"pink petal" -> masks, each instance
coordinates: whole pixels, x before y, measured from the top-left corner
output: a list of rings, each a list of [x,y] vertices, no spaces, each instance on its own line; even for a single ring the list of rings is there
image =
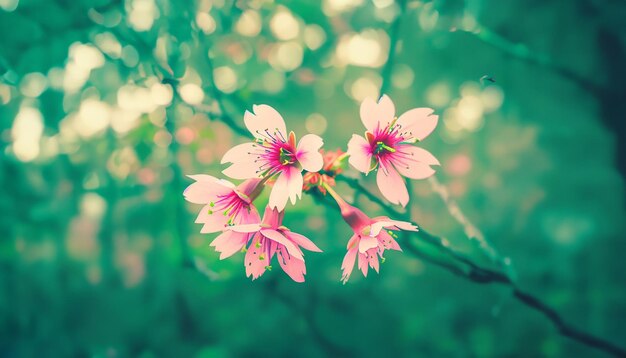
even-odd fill
[[[371,225],[370,236],[377,236],[381,232],[382,228],[396,228],[408,231],[418,231],[418,227],[409,222],[392,220],[381,220],[383,221],[378,221]]]
[[[370,145],[365,138],[358,135],[354,134],[348,144],[349,163],[357,170],[366,174],[370,172],[372,155],[370,152]]]
[[[311,240],[300,234],[292,232],[288,231],[290,232],[284,232],[284,234],[288,239],[292,241],[297,245],[309,251],[316,252],[322,252],[322,250],[317,247]]]
[[[306,269],[304,261],[295,257],[291,255],[285,247],[279,244],[277,251],[277,259],[280,265],[284,272],[288,275],[296,282],[305,282],[304,274],[306,274]]]
[[[398,119],[397,124],[401,125],[402,131],[400,132],[411,132],[411,138],[415,138],[421,140],[425,139],[436,127],[438,120],[438,115],[432,115],[434,109],[426,108],[414,108],[402,114]]]
[[[407,144],[398,146],[398,150],[411,156],[413,160],[429,165],[440,165],[440,163],[436,157],[431,153],[423,148],[412,145],[405,145]]]
[[[364,254],[365,258],[365,259],[370,267],[374,268],[374,269],[378,274],[379,270],[379,264],[377,252],[377,249],[374,248],[369,250]]]
[[[280,114],[272,106],[262,104],[264,105],[253,105],[253,113],[246,111],[244,115],[244,122],[249,131],[256,137],[259,138],[266,139],[267,135],[266,131],[269,132],[269,135],[276,136],[275,132],[279,131],[283,138],[287,138],[287,133],[284,120]]]
[[[270,194],[269,204],[270,208],[275,208],[279,211],[284,210],[288,197],[293,205],[296,201],[296,200],[301,197],[302,192],[303,178],[302,174],[296,167],[291,166],[284,169],[274,184],[274,186]]]
[[[189,175],[189,177],[197,181],[196,182],[188,186],[185,190],[183,194],[187,201],[197,204],[207,204],[211,202],[215,202],[218,200],[218,196],[226,195],[233,191],[234,185],[227,181],[218,179],[209,175]]]
[[[257,233],[254,237],[247,251],[244,260],[247,278],[251,276],[253,280],[259,277],[266,271],[266,267],[269,266],[270,258],[267,245],[266,240],[262,240],[263,236]]]
[[[288,170],[287,184],[290,200],[293,206],[297,199],[301,198],[302,193],[303,181],[303,175],[299,170],[294,167],[290,167]]]
[[[395,107],[391,99],[387,95],[383,95],[377,103],[371,98],[366,98],[362,103],[360,107],[360,116],[364,125],[369,132],[374,133],[377,128],[382,129],[395,118]]]
[[[200,232],[203,233],[213,233],[221,231],[225,228],[229,218],[221,213],[222,212],[212,211],[213,208],[209,205],[205,205],[202,209],[195,221],[195,223],[204,224]],[[208,213],[211,212],[211,214]]]
[[[275,230],[271,229],[263,229],[259,232],[267,238],[285,246],[289,253],[297,259],[304,260],[302,254],[297,246],[296,246],[279,232]]]
[[[411,145],[401,145],[392,158],[394,165],[401,175],[413,179],[424,179],[432,176],[436,171],[429,166],[433,165],[439,165],[439,161],[429,152],[421,148]]]
[[[423,163],[415,162],[408,167],[399,165],[396,166],[397,170],[405,177],[417,180],[421,179],[425,179],[430,177],[437,172],[429,166]]]
[[[249,239],[250,235],[233,232],[229,230],[227,230],[220,234],[217,238],[211,242],[210,246],[213,246],[217,252],[220,252],[220,260],[227,258],[231,256],[242,249]]]
[[[378,241],[376,237],[372,236],[363,236],[359,242],[359,251],[360,253],[364,253],[369,250],[378,246]]]
[[[385,231],[383,231],[378,235],[378,239],[383,248],[387,250],[391,250],[402,251],[399,245],[395,239]]]
[[[259,177],[258,171],[260,167],[254,162],[255,156],[254,152],[259,150],[257,149],[254,143],[243,143],[232,148],[226,152],[221,161],[221,164],[232,163],[231,166],[222,171],[224,174],[234,179],[246,179]]]
[[[384,167],[379,167],[377,175],[377,184],[384,197],[392,203],[401,205],[405,207],[409,200],[409,197],[405,182],[395,169],[391,165],[387,165]]]
[[[347,282],[353,270],[356,257],[357,253],[358,250],[355,248],[351,250],[348,250],[343,260],[342,265],[342,280],[344,284]]]
[[[368,261],[364,253],[358,253],[358,267],[362,272],[365,278],[366,276],[367,278],[368,268]]]
[[[289,198],[288,186],[287,181],[287,175],[285,172],[281,172],[278,177],[274,184],[270,194],[268,206],[271,208],[274,208],[278,211],[283,211]]]
[[[258,211],[254,205],[250,204],[247,209],[245,208],[241,209],[238,214],[234,221],[234,225],[240,225],[260,223],[261,221],[260,216]]]
[[[357,247],[358,244],[360,240],[360,235],[355,234],[355,235],[352,236],[348,242],[347,247],[348,250],[350,250]]]
[[[319,136],[312,134],[307,134],[301,138],[297,146],[296,153],[296,158],[303,168],[304,169],[310,172],[316,172],[322,169],[323,165],[323,156],[319,153],[319,149],[323,146],[323,140]]]
[[[399,229],[406,231],[419,231],[419,229],[417,226],[410,222],[402,221],[394,221],[396,220],[392,221],[392,225],[398,228]]]
[[[246,224],[229,226],[229,230],[240,233],[249,233],[256,232],[261,230],[261,225],[257,223],[252,223],[254,224]]]

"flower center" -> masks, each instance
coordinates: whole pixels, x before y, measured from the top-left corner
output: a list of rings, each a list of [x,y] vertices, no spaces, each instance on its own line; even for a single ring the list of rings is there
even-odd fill
[[[258,170],[255,172],[261,177],[268,177],[283,170],[285,166],[294,165],[297,161],[296,155],[295,134],[291,131],[286,139],[278,130],[271,132],[267,129],[263,132],[256,130],[257,137],[253,145],[254,150],[248,153],[255,156],[254,162],[258,164]]]
[[[284,147],[280,147],[279,152],[279,162],[283,165],[289,165],[295,163],[295,155],[288,149]]]
[[[385,152],[388,152],[393,153],[397,151],[392,147],[388,146],[385,142],[381,141],[377,141],[374,147],[373,153],[377,155],[381,154]]]
[[[227,225],[235,225],[235,220],[239,215],[241,210],[249,209],[249,204],[243,200],[234,192],[222,196],[219,196],[219,199],[215,202],[209,203],[210,208],[208,212],[209,215],[212,215],[217,212],[222,212],[220,213],[228,218]]]

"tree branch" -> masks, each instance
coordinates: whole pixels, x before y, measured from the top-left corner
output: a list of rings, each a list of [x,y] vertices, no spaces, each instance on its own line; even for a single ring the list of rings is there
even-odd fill
[[[476,263],[470,258],[450,247],[449,242],[445,239],[429,233],[422,228],[411,236],[421,240],[406,240],[405,247],[414,255],[446,269],[451,272],[470,281],[483,284],[496,283],[511,287],[515,298],[528,307],[541,313],[557,328],[560,334],[586,345],[614,355],[626,357],[626,350],[604,339],[578,329],[569,324],[554,310],[538,298],[527,293],[519,288],[516,284],[507,274],[484,267]],[[383,82],[381,94],[389,88],[389,79],[393,70],[394,56],[398,40],[400,23],[405,7],[405,0],[398,0],[401,10],[391,27],[389,58],[383,69]],[[358,180],[339,175],[337,179],[346,183],[356,191],[378,205],[386,212],[394,216],[405,217],[411,216],[406,212],[401,212],[389,205],[365,188]],[[225,110],[222,94],[214,83],[213,73],[211,73],[211,91],[222,113],[220,119],[235,132],[246,137],[250,137],[249,133],[234,120]],[[418,243],[426,243],[442,255],[433,255],[420,249]],[[331,205],[328,201],[320,200],[325,205]],[[209,65],[212,72],[213,66],[209,57]],[[448,261],[441,258],[448,258]]]

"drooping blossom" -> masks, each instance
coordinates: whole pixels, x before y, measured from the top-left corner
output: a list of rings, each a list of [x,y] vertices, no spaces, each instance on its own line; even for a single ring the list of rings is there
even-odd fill
[[[340,207],[341,215],[345,222],[349,224],[354,233],[348,242],[347,247],[347,252],[342,263],[342,280],[344,284],[347,282],[353,270],[355,263],[358,257],[358,267],[366,278],[369,266],[379,273],[379,258],[384,261],[384,254],[385,250],[391,250],[402,251],[396,240],[397,236],[394,231],[402,230],[409,231],[418,231],[418,227],[409,222],[394,220],[384,216],[382,217],[371,218],[357,208],[347,203],[331,188],[327,187],[328,191]]]
[[[276,175],[278,176],[270,195],[269,205],[279,211],[283,210],[288,199],[293,205],[302,193],[303,177],[302,172],[303,168],[309,172],[317,172],[323,167],[322,155],[318,152],[324,143],[318,135],[308,134],[302,137],[296,146],[296,135],[292,132],[288,133],[282,116],[273,108],[267,105],[254,105],[253,113],[246,111],[244,118],[245,125],[254,137],[255,141],[238,145],[230,149],[223,157],[221,163],[233,163],[222,172],[233,179],[266,178]]]
[[[323,157],[323,166],[321,170],[315,173],[307,172],[304,176],[304,181],[303,190],[306,192],[315,188],[325,195],[326,193],[325,184],[333,187],[336,185],[335,180],[335,176],[343,171],[342,162],[346,155],[342,150],[338,149],[334,151],[329,151],[319,150]]]
[[[261,276],[266,270],[271,269],[270,265],[272,258],[276,255],[279,264],[285,273],[297,282],[304,282],[304,276],[306,272],[304,257],[301,248],[316,252],[322,252],[319,248],[305,236],[292,232],[282,224],[284,213],[267,206],[261,224],[236,225],[229,227],[228,231],[251,236],[252,240],[247,250],[244,261],[247,277],[251,276],[253,280]]]
[[[203,225],[200,233],[214,233],[224,231],[228,226],[255,223],[260,221],[259,213],[252,203],[262,190],[264,184],[262,179],[249,179],[237,186],[224,179],[218,179],[209,175],[189,175],[195,182],[187,187],[183,194],[187,201],[198,204],[204,204],[195,222]],[[222,259],[230,256],[242,248],[247,242],[246,235],[230,232],[221,234],[210,244],[219,252]]]
[[[435,172],[430,165],[439,165],[439,161],[429,152],[414,145],[415,142],[423,140],[434,130],[438,121],[438,116],[433,114],[433,110],[429,108],[414,108],[396,117],[394,104],[388,96],[383,95],[377,103],[371,98],[363,100],[360,109],[360,117],[366,128],[365,138],[354,134],[348,144],[349,163],[358,170],[366,174],[377,168],[377,184],[384,197],[392,203],[406,206],[409,200],[409,194],[402,176],[413,179],[424,179],[432,176]]]

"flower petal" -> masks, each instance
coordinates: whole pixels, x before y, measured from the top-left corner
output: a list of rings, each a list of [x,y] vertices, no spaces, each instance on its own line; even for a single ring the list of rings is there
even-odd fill
[[[249,131],[257,138],[266,139],[268,135],[275,137],[278,130],[283,138],[287,138],[287,133],[285,123],[283,118],[278,111],[276,111],[273,107],[263,104],[262,105],[253,105],[253,113],[246,111],[244,115],[244,122]]]
[[[357,254],[358,250],[355,248],[354,249],[348,250],[342,262],[342,267],[341,265],[342,273],[342,280],[344,284],[347,282],[353,270],[355,261]]]
[[[245,255],[244,262],[247,277],[252,276],[253,280],[261,276],[266,271],[266,267],[269,266],[271,256],[270,258],[269,252],[271,248],[271,241],[265,240],[263,236],[257,233],[254,237]]]
[[[228,230],[226,230],[211,242],[210,246],[213,246],[217,252],[220,252],[220,260],[227,258],[231,256],[241,250],[247,242],[251,235],[239,233]]]
[[[402,114],[397,120],[397,124],[401,126],[401,132],[407,132],[411,133],[410,138],[405,138],[409,140],[413,138],[423,140],[434,130],[438,122],[438,115],[433,115],[434,110],[430,108],[414,108]]]
[[[261,222],[259,213],[255,206],[250,203],[247,211],[244,207],[240,211],[239,209],[238,215],[234,218],[233,223],[236,225],[255,224]]]
[[[373,248],[364,253],[365,259],[370,267],[374,268],[374,269],[378,274],[379,270],[379,262],[377,252],[377,248]]]
[[[271,208],[274,208],[279,211],[283,211],[289,197],[288,185],[287,178],[287,174],[284,172],[278,175],[278,177],[274,184],[270,194],[268,206]]]
[[[289,232],[284,232],[284,234],[288,239],[292,241],[297,245],[309,251],[316,252],[322,252],[322,250],[317,247],[311,240],[304,236],[300,234],[288,231]]]
[[[373,236],[363,236],[359,242],[359,251],[360,253],[364,253],[369,250],[378,246],[378,241],[375,235]]]
[[[347,249],[350,250],[357,247],[358,244],[360,240],[360,235],[356,235],[355,233],[350,239],[347,244]]]
[[[296,151],[296,158],[303,168],[304,169],[310,172],[316,172],[322,169],[323,165],[323,157],[319,150],[323,145],[323,140],[319,136],[312,134],[308,134],[303,136],[298,143]]]
[[[392,203],[401,205],[405,207],[409,200],[409,197],[405,182],[395,169],[390,165],[388,164],[383,167],[382,166],[378,169],[377,178],[377,184],[384,197]]]
[[[229,163],[248,162],[253,162],[255,156],[250,153],[256,150],[256,145],[251,142],[247,142],[235,146],[228,150],[223,156],[221,160],[221,164]]]
[[[277,259],[280,265],[284,272],[296,282],[305,282],[304,274],[306,274],[306,269],[304,261],[293,256],[289,253],[285,246],[279,245],[277,251]]]
[[[378,221],[371,225],[370,236],[374,237],[379,235],[383,227],[384,228],[395,228],[407,231],[418,231],[418,227],[409,222],[392,220],[381,220],[383,221]]]
[[[271,229],[263,229],[259,232],[267,238],[285,246],[290,254],[296,258],[301,259],[299,260],[304,260],[301,252],[298,247],[279,232],[275,230]]]
[[[366,276],[367,278],[368,268],[368,259],[366,258],[366,254],[358,252],[358,267],[362,272],[365,278]]]
[[[203,207],[195,221],[195,223],[204,224],[200,232],[203,233],[213,233],[218,232],[224,230],[229,218],[220,212],[211,210],[214,208],[209,205]]]
[[[362,103],[360,107],[360,116],[364,125],[369,132],[374,133],[378,129],[383,129],[388,123],[392,122],[395,116],[395,107],[391,99],[387,95],[383,95],[376,103],[372,98],[366,98]]]
[[[228,229],[235,232],[242,233],[251,233],[256,232],[261,230],[261,225],[257,223],[253,223],[251,224],[246,224],[229,226]]]
[[[348,144],[349,163],[357,170],[366,174],[370,172],[372,155],[370,151],[370,145],[366,139],[354,133]]]
[[[279,211],[283,211],[285,207],[287,200],[290,199],[291,203],[295,204],[296,200],[302,196],[303,177],[301,172],[295,167],[291,166],[286,168],[285,168],[276,181],[270,194],[269,203],[269,208],[275,208]]]
[[[431,168],[431,165],[440,165],[438,160],[429,152],[422,148],[417,147],[413,145],[400,145],[398,150],[391,159],[399,173],[404,176],[413,179],[424,179],[432,176],[435,172],[435,170]]]
[[[291,203],[295,204],[296,200],[301,198],[302,193],[303,181],[303,175],[296,167],[291,167],[288,169],[287,186]]]
[[[391,250],[402,251],[402,250],[396,240],[390,235],[386,232],[382,230],[378,236],[378,238],[380,245],[381,246],[386,250]]]
[[[260,166],[254,162],[255,158],[255,154],[251,154],[257,150],[254,143],[243,143],[232,148],[226,152],[221,161],[221,165],[229,162],[233,164],[224,170],[222,172],[231,178],[236,179],[246,179],[259,177],[258,171]]]
[[[414,160],[430,165],[440,165],[440,163],[434,155],[428,151],[420,147],[413,145],[409,145],[406,144],[398,146],[398,151],[401,151],[410,154]]]
[[[197,181],[188,186],[185,190],[183,194],[187,201],[197,204],[207,204],[211,202],[215,202],[218,200],[218,196],[227,195],[234,190],[234,185],[228,181],[216,178],[209,175],[189,175],[189,177]]]

